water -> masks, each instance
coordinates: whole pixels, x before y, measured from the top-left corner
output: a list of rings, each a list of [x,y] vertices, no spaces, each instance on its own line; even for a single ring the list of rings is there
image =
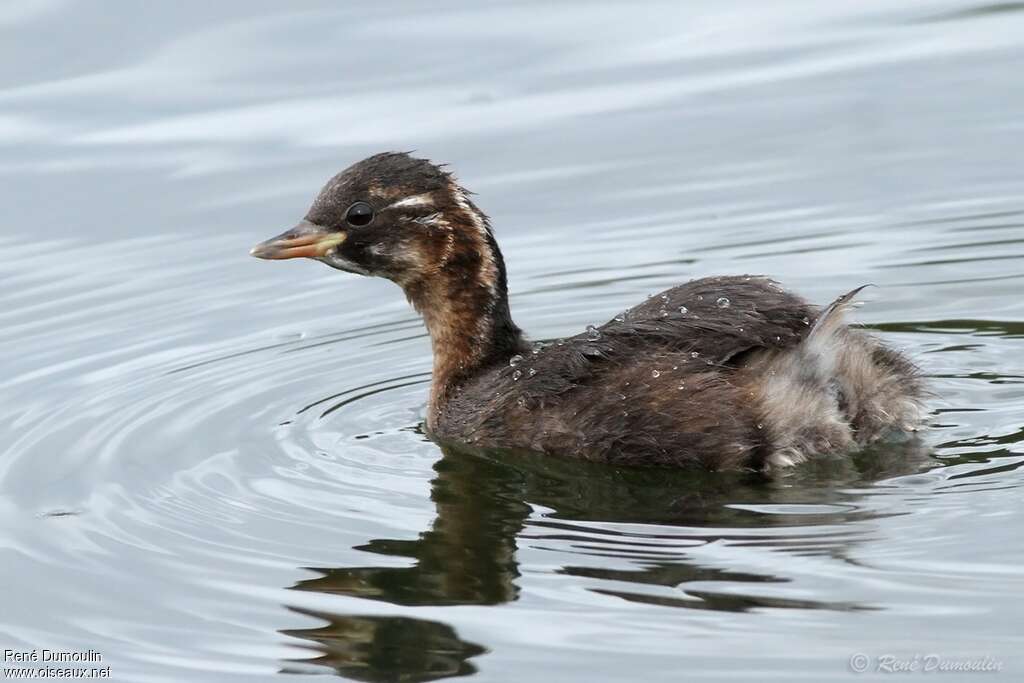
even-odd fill
[[[1020,176],[1024,5],[971,2],[723,2],[580,5],[444,3],[428,10],[413,2],[337,7],[332,2],[72,3],[36,0],[0,7],[1,347],[0,498],[0,648],[96,649],[119,681],[266,681],[284,672],[387,682],[474,674],[478,680],[850,679],[850,656],[994,658],[1008,681],[1022,674],[1024,429],[1024,181]],[[382,149],[409,149],[452,164],[492,217],[508,261],[514,315],[536,340],[577,333],[680,281],[712,273],[768,273],[819,303],[871,281],[860,319],[915,357],[932,379],[934,421],[922,447],[880,448],[849,463],[827,462],[766,485],[741,476],[634,472],[522,457],[445,454],[420,432],[430,368],[427,337],[396,288],[308,263],[265,263],[247,257],[247,247],[296,221],[325,178],[356,159]]]

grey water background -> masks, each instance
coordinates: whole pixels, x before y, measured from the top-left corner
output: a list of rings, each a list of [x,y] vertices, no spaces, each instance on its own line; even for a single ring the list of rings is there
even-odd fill
[[[866,653],[873,669],[880,655],[993,658],[1004,668],[979,680],[1013,680],[1022,675],[1024,392],[1024,4],[959,1],[564,3],[94,2],[34,0],[0,4],[0,545],[0,648],[97,649],[118,681],[260,681],[325,673],[364,681],[427,680],[470,674],[481,680],[849,680],[851,654]],[[714,273],[767,273],[819,303],[866,282],[876,284],[858,318],[918,360],[936,393],[922,449],[887,447],[764,483],[742,477],[624,471],[533,459],[441,453],[420,431],[430,367],[428,339],[396,287],[303,262],[265,263],[247,257],[248,246],[295,222],[328,176],[371,152],[404,148],[452,165],[492,218],[508,263],[513,314],[535,339],[572,334],[680,281]]]

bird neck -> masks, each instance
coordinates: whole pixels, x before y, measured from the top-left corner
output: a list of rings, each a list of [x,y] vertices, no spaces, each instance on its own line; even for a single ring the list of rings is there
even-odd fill
[[[505,363],[513,356],[524,351],[526,343],[521,330],[512,322],[508,301],[505,268],[501,253],[485,222],[479,238],[456,238],[453,255],[430,277],[403,285],[408,299],[422,315],[431,339],[433,355],[433,371],[426,426],[432,429],[445,405],[457,388],[486,368]]]

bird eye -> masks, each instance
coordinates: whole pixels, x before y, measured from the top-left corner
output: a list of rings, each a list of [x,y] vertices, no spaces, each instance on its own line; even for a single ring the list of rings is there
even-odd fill
[[[365,202],[356,202],[347,210],[346,217],[346,221],[353,226],[364,226],[369,224],[374,218],[374,211],[372,207]]]

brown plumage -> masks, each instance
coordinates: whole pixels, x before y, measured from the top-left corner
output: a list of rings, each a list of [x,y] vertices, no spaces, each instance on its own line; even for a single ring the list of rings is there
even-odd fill
[[[565,340],[528,344],[509,314],[504,263],[487,219],[450,174],[426,161],[396,152],[367,158],[330,179],[299,226],[253,248],[253,255],[263,258],[311,257],[348,272],[386,277],[401,286],[429,329],[434,356],[434,371],[427,413],[427,430],[440,441],[484,447],[515,448],[618,464],[766,470],[797,463],[815,455],[844,452],[890,433],[916,430],[922,419],[923,384],[913,363],[865,332],[847,327],[842,317],[857,289],[821,310],[762,276],[734,276],[701,279],[664,291],[602,325]]]

